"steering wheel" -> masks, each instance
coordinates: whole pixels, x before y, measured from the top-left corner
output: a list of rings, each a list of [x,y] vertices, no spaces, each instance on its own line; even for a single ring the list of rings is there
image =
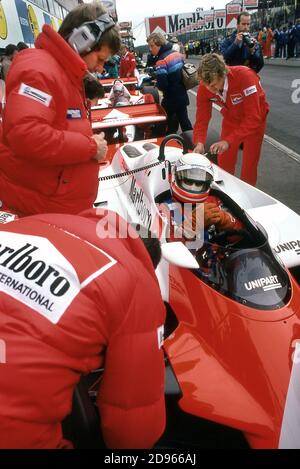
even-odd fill
[[[225,231],[224,231],[211,235],[209,242],[213,244],[214,243],[223,245],[226,247],[234,246],[235,242],[230,242],[229,238],[232,237],[238,237],[243,239],[247,239],[247,241],[253,241],[252,237],[248,231],[244,229],[230,229]]]

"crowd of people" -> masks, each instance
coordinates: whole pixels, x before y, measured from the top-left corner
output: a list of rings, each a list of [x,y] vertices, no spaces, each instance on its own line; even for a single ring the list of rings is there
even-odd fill
[[[1,66],[2,78],[6,86],[6,99],[0,135],[0,189],[1,209],[15,212],[20,219],[0,228],[1,249],[0,308],[1,341],[5,339],[8,359],[1,369],[0,382],[0,448],[63,448],[71,445],[63,439],[61,423],[71,410],[73,391],[81,375],[106,364],[98,394],[98,404],[105,444],[112,448],[151,448],[165,428],[164,367],[162,339],[165,310],[155,273],[161,255],[159,241],[154,237],[109,237],[109,230],[115,233],[117,227],[109,224],[107,237],[97,236],[97,226],[106,213],[92,210],[98,188],[98,163],[106,159],[107,145],[104,133],[93,134],[89,119],[87,100],[104,93],[95,77],[108,73],[111,78],[127,78],[136,74],[136,57],[121,40],[118,28],[101,3],[80,4],[66,16],[58,32],[45,24],[32,49],[21,44],[7,46]],[[205,229],[214,224],[222,229],[235,227],[237,221],[222,209],[220,201],[208,197],[213,178],[213,168],[205,157],[207,131],[214,103],[221,107],[223,121],[220,139],[211,145],[210,152],[216,154],[221,167],[234,174],[238,151],[243,146],[242,180],[256,185],[257,170],[269,107],[258,74],[264,64],[264,55],[268,57],[271,41],[277,37],[269,28],[255,39],[249,36],[251,18],[248,12],[239,14],[237,31],[217,45],[222,55],[212,52],[203,41],[181,45],[176,38],[169,42],[161,33],[151,33],[147,39],[149,50],[148,62],[155,66],[157,83],[167,117],[167,133],[175,133],[180,125],[182,131],[193,131],[194,155],[182,157],[174,169],[171,188],[174,199],[180,202],[204,203]],[[197,94],[197,112],[194,128],[188,116],[189,97],[182,79],[182,71],[186,56],[203,53],[198,72],[200,83]],[[299,21],[289,34],[294,37],[290,52],[299,50]],[[32,292],[42,298],[38,304]],[[11,288],[22,281],[22,288]],[[139,384],[132,381],[139,375]],[[192,219],[198,216],[193,210]]]

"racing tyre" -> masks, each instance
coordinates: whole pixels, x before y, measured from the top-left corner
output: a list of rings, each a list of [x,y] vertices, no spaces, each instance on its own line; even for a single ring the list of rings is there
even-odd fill
[[[158,90],[154,87],[148,86],[143,86],[141,90],[143,94],[151,94],[153,97],[156,104],[158,104],[160,103],[160,99]]]

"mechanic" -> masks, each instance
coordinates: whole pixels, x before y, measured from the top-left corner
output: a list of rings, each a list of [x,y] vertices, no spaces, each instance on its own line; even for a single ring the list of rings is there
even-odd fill
[[[151,448],[162,433],[165,425],[163,336],[165,311],[154,269],[159,262],[161,252],[158,240],[152,237],[144,239],[148,253],[136,231],[113,212],[90,209],[78,215],[52,214],[36,215],[0,226],[1,252],[0,297],[0,314],[1,344],[5,343],[6,357],[2,357],[0,379],[0,448],[65,448],[73,446],[63,439],[61,421],[71,412],[73,391],[81,376],[105,365],[97,399],[101,420],[101,429],[106,446],[110,448]],[[123,226],[121,237],[115,229]],[[123,236],[125,227],[129,231],[127,238]]]
[[[241,223],[237,220],[227,211],[222,202],[218,197],[210,195],[211,186],[214,179],[214,171],[211,162],[203,155],[190,153],[182,156],[175,164],[172,169],[171,185],[172,199],[166,202],[169,211],[171,212],[173,225],[170,237],[174,240],[182,237],[184,241],[192,241],[197,237],[203,240],[207,240],[210,232],[219,232],[224,230],[239,229],[242,227]]]
[[[220,106],[223,117],[221,139],[210,147],[210,152],[218,155],[218,162],[219,166],[234,175],[239,146],[243,143],[243,159],[241,173],[241,179],[252,185],[256,185],[257,171],[266,124],[266,120],[269,110],[269,106],[258,76],[254,71],[245,66],[227,67],[222,56],[213,53],[204,56],[199,67],[199,74],[200,84],[197,95],[197,110],[193,136],[196,146],[193,152],[205,154],[205,145],[208,127],[212,113],[212,107],[214,103]]]
[[[251,16],[249,12],[243,11],[237,16],[237,30],[229,37],[224,39],[224,40],[221,44],[221,51],[227,64],[233,66],[240,65],[247,66],[254,70],[258,73],[264,67],[264,60],[260,44],[259,44],[255,38],[251,37],[249,33],[251,21]]]
[[[107,58],[119,49],[120,41],[118,28],[108,15],[101,3],[80,4],[67,15],[57,33],[48,25],[44,25],[43,31],[38,37],[34,48],[28,48],[15,56],[6,83],[7,98],[3,121],[3,137],[0,141],[0,199],[9,207],[21,215],[27,215],[44,212],[77,213],[92,206],[97,194],[98,182],[98,162],[104,159],[107,151],[107,145],[103,134],[93,135],[85,104],[83,81],[87,68],[90,72],[101,71]]]
[[[98,100],[104,97],[105,93],[105,89],[104,88],[98,80],[91,74],[87,74],[84,79],[84,83],[85,95],[89,105],[89,108],[98,104]]]
[[[134,53],[131,53],[126,45],[127,44],[123,44],[122,43],[120,53],[121,51],[121,58],[120,63],[119,74],[120,78],[125,78],[134,77],[136,72],[135,73],[136,67],[136,62]]]
[[[151,33],[147,40],[150,51],[153,56],[157,56],[156,66],[157,86],[163,93],[162,105],[167,113],[168,134],[176,133],[179,123],[183,132],[188,130],[192,130],[192,125],[189,119],[187,109],[189,102],[188,95],[182,79],[182,68],[184,63],[182,54],[173,50],[171,42],[169,44],[161,33]]]

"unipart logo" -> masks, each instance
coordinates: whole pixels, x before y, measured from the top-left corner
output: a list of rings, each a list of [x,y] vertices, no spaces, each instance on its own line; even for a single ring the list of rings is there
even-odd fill
[[[277,289],[282,288],[281,284],[278,280],[278,276],[274,275],[275,276],[271,276],[250,281],[244,284],[246,290],[251,291],[258,289],[264,289],[262,290],[266,292],[268,291]]]
[[[281,244],[279,244],[275,249],[274,247],[274,252],[278,254],[284,253],[286,251],[293,251],[298,255],[300,255],[300,240],[293,240],[285,243]]]
[[[9,232],[0,232],[0,290],[18,300],[36,311],[56,325],[62,315],[83,287],[105,270],[117,262],[101,251],[98,268],[95,269],[97,256],[98,250],[95,246],[91,246],[94,256],[95,262],[92,267],[80,281],[75,267],[80,271],[80,266],[74,266],[68,260],[48,239],[42,237]]]

